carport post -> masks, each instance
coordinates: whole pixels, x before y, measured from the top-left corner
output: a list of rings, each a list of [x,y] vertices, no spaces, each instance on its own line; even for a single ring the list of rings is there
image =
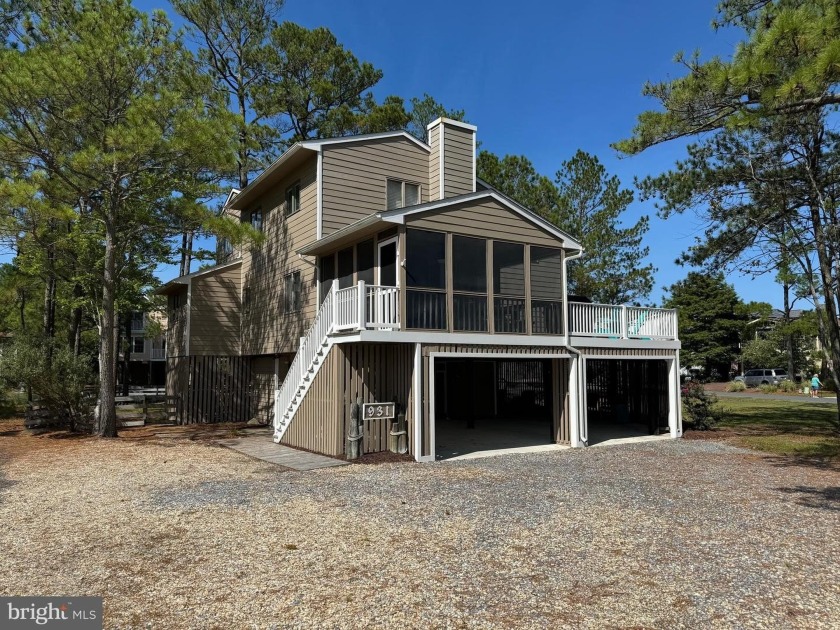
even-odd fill
[[[581,447],[585,445],[581,442],[580,431],[581,405],[580,397],[582,372],[581,366],[583,360],[581,356],[576,356],[571,359],[570,374],[570,416],[569,420],[570,440],[571,447]]]
[[[681,394],[679,376],[679,351],[676,351],[676,357],[667,361],[668,365],[669,409],[669,422],[670,436],[673,438],[681,437],[682,433]]]

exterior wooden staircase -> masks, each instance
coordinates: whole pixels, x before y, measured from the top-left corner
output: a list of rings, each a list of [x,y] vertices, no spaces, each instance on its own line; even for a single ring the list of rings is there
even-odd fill
[[[280,388],[275,393],[274,420],[274,431],[273,442],[279,443],[312,384],[333,345],[330,335],[335,330],[335,312],[334,305],[337,283],[334,283],[322,304],[306,336],[302,337],[299,349]]]

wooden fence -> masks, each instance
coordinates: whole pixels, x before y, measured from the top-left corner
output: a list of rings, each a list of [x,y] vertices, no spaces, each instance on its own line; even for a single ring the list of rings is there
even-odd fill
[[[180,424],[231,422],[245,422],[252,418],[251,374],[249,357],[223,356],[191,356],[187,357],[174,357],[167,360],[167,370],[168,420]]]

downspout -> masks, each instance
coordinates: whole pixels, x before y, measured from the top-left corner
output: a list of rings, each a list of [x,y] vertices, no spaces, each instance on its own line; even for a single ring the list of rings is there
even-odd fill
[[[575,417],[577,441],[570,435],[571,447],[588,446],[588,429],[587,424],[584,420],[586,415],[583,406],[585,402],[585,376],[583,372],[583,356],[581,352],[572,346],[570,339],[569,310],[567,276],[567,261],[578,259],[583,255],[583,249],[579,249],[575,254],[569,256],[563,255],[562,276],[564,295],[564,342],[567,349],[577,356],[577,372],[575,382],[576,391],[574,392],[575,398]]]

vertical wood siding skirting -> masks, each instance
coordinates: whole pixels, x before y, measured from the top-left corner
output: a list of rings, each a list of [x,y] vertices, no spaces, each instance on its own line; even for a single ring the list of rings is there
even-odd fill
[[[345,441],[350,421],[351,405],[358,396],[365,402],[397,402],[406,415],[409,426],[409,451],[413,453],[413,407],[410,393],[413,376],[413,344],[354,343],[333,345],[280,443],[333,456],[342,456],[345,451]],[[386,451],[388,447],[388,435],[391,428],[391,420],[364,421],[362,448],[363,453]]]

